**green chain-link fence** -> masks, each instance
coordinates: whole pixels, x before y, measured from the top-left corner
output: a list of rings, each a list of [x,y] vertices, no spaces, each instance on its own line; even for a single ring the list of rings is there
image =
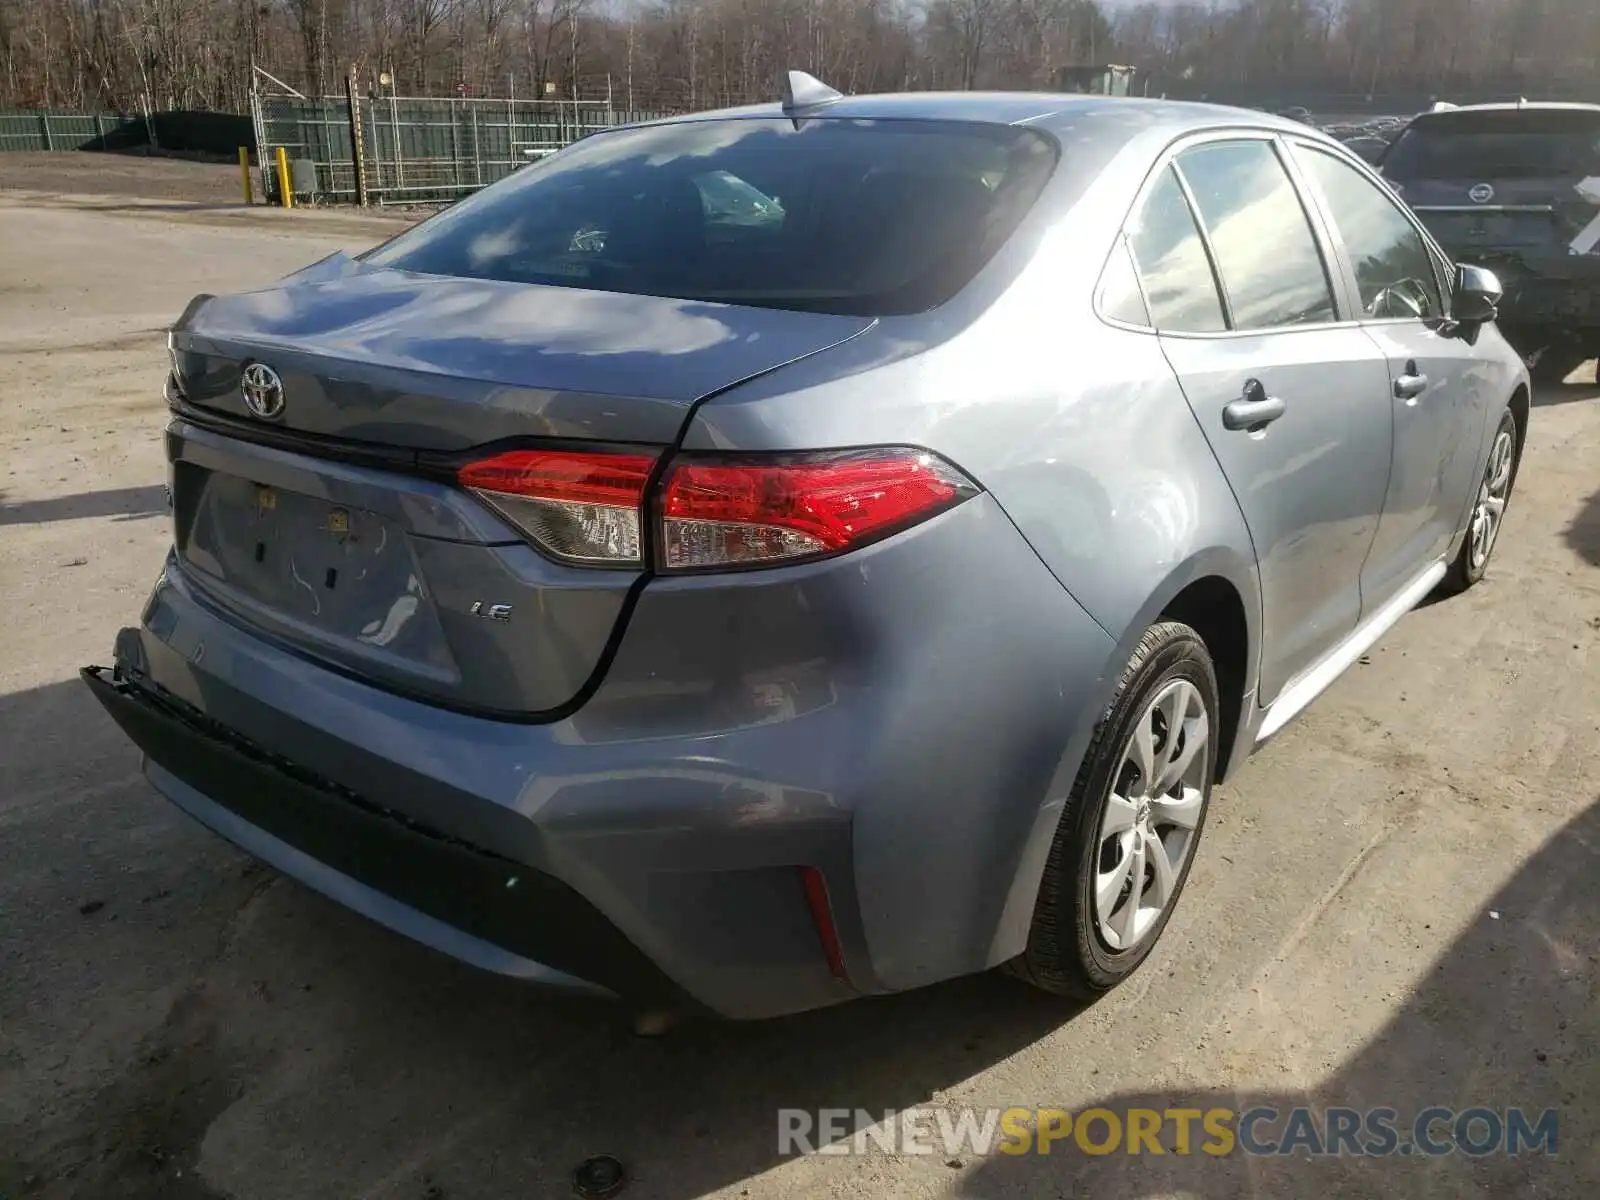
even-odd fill
[[[660,117],[666,113],[616,110],[606,102],[467,98],[412,98],[381,95],[356,98],[355,115],[360,124],[365,189],[369,203],[424,203],[454,200],[510,174],[513,170],[595,131]],[[356,164],[352,148],[352,107],[345,97],[310,98],[258,92],[254,100],[257,143],[265,193],[274,199],[279,191],[272,164],[281,146],[291,163],[291,188],[302,196],[326,203],[351,203],[357,200]]]
[[[21,151],[114,150],[145,144],[150,139],[147,124],[143,118],[110,113],[65,113],[36,110],[32,111],[0,111],[0,152]]]

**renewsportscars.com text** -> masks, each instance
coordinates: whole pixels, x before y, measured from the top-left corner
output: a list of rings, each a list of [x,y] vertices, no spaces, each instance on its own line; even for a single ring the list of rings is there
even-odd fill
[[[1065,1153],[1110,1154],[1353,1157],[1556,1154],[1558,1137],[1558,1113],[1510,1108],[1429,1106],[1407,1116],[1393,1108],[1297,1107],[1282,1109],[1260,1106],[1242,1110],[1219,1108],[1091,1108],[1075,1114],[1062,1109],[1021,1107],[981,1109],[913,1108],[874,1115],[862,1109],[778,1110],[778,1150],[780,1154],[924,1154],[950,1157]]]

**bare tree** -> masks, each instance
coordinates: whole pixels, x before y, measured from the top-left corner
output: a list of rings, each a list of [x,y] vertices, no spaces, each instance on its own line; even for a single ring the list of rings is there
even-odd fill
[[[782,69],[807,68],[848,91],[941,87],[1053,88],[1063,67],[1116,61],[1142,68],[1158,92],[1232,97],[1329,94],[1485,92],[1594,94],[1600,71],[1600,24],[1593,0],[1187,0],[1110,4],[1103,0],[611,0],[603,6],[593,0],[0,0],[0,107],[136,108],[141,104],[244,109],[252,61],[308,92],[332,92],[351,63],[368,73],[390,69],[402,94],[504,93],[599,97],[611,82],[631,108],[678,109],[770,98]]]

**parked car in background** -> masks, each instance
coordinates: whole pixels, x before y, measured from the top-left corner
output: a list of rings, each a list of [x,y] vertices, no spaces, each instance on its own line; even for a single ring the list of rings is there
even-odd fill
[[[1492,266],[1506,288],[1500,322],[1507,337],[1528,358],[1537,381],[1558,382],[1585,360],[1600,354],[1600,105],[1523,103],[1468,106],[1423,114],[1414,119],[1380,160],[1381,170],[1454,257]]]
[[[1475,584],[1494,551],[1528,421],[1527,373],[1493,325],[1498,286],[1489,272],[1452,267],[1414,217],[1358,158],[1303,124],[1238,110],[1124,98],[995,94],[844,96],[797,75],[784,102],[598,133],[353,259],[341,254],[249,294],[197,297],[173,328],[168,398],[174,541],[139,623],[116,636],[113,667],[84,669],[88,687],[144,753],[148,779],[180,808],[261,859],[369,917],[468,962],[529,981],[742,1017],[765,1017],[1003,966],[1047,990],[1091,999],[1130,976],[1160,938],[1194,861],[1214,786],[1288,723],[1426,594]]]
[[[1389,147],[1391,143],[1383,138],[1364,134],[1341,139],[1347,149],[1356,154],[1369,163],[1376,163]]]

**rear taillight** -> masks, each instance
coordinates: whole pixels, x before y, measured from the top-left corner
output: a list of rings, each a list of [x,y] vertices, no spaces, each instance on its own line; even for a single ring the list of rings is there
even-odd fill
[[[689,457],[674,462],[662,484],[659,565],[667,571],[752,566],[839,553],[924,520],[974,494],[977,488],[953,467],[926,451],[892,448],[845,452],[787,461],[698,461]]]
[[[657,490],[656,566],[665,571],[715,570],[768,565],[839,554],[923,521],[977,493],[978,487],[950,464],[927,451],[894,447],[802,456],[677,457]],[[457,480],[507,519],[539,547],[561,560],[590,565],[637,565],[643,562],[642,512],[656,459],[644,453],[514,449],[460,468]]]
[[[467,465],[457,472],[458,481],[497,511],[543,549],[563,560],[594,565],[642,564],[641,514],[646,486],[657,459],[644,454],[555,450],[512,450]]]

